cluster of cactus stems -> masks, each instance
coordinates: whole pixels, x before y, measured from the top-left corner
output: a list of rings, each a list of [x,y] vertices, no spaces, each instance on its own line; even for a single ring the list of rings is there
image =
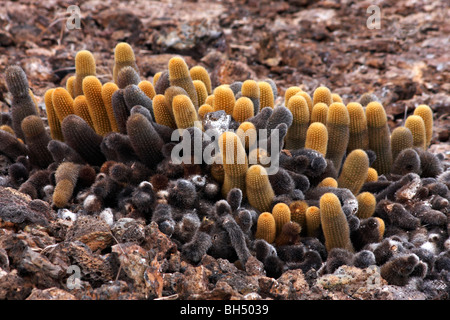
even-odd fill
[[[189,179],[203,170],[207,170],[209,183],[220,186],[203,191],[206,195],[216,190],[225,203],[216,203],[215,215],[222,220],[240,259],[246,260],[248,256],[244,236],[279,246],[298,243],[299,236],[320,238],[328,252],[336,248],[356,251],[351,239],[357,239],[358,226],[376,225],[379,236],[385,233],[385,219],[376,216],[383,180],[379,176],[409,170],[395,161],[408,152],[421,161],[420,172],[436,172],[424,166],[430,156],[425,152],[432,140],[433,113],[430,107],[420,104],[403,125],[390,132],[384,107],[380,102],[369,97],[345,104],[342,97],[322,85],[309,94],[297,85],[286,89],[282,105],[277,105],[278,90],[273,80],[249,80],[214,86],[207,69],[200,65],[191,67],[179,56],[170,59],[167,70],[159,72],[150,80],[141,78],[133,49],[126,43],[119,43],[114,50],[113,78],[103,83],[97,76],[94,55],[86,50],[79,51],[75,59],[75,74],[69,77],[65,86],[48,89],[43,98],[49,132],[40,118],[25,74],[19,66],[9,67],[6,72],[6,83],[13,98],[9,123],[3,122],[0,128],[0,152],[13,160],[26,157],[33,168],[55,171],[52,204],[58,208],[71,207],[83,183],[95,190],[106,190],[85,201],[89,212],[111,200],[111,194],[135,181],[153,181],[149,188],[164,188],[174,176]],[[171,136],[177,130],[193,136],[204,131],[203,122],[211,115],[225,115],[232,125],[218,136],[218,152],[212,165],[173,164],[168,155],[174,146]],[[205,252],[215,244],[204,230],[192,235],[183,250],[189,256],[197,245]],[[179,194],[168,199],[185,206],[191,207],[188,180],[179,180],[173,187]],[[263,162],[275,153],[279,154],[279,171],[272,177],[267,173],[271,163]],[[258,145],[262,138],[265,143],[277,138],[281,146],[274,151],[270,145]],[[36,183],[30,181],[20,189],[36,195]],[[168,228],[172,219],[165,210],[160,228]],[[104,176],[91,179],[86,178],[92,171]],[[254,214],[239,212],[238,208],[253,210]],[[258,129],[266,129],[264,137]],[[282,136],[273,135],[278,130]],[[18,167],[10,172],[20,172]]]

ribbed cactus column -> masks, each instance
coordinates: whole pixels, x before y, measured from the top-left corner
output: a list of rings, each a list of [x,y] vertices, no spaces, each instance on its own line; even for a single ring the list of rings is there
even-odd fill
[[[379,102],[373,101],[368,104],[366,108],[366,114],[369,137],[369,149],[375,152],[376,158],[372,165],[373,168],[380,174],[385,174],[389,173],[392,165],[392,155],[390,139],[390,132],[387,121],[387,117],[383,106]]]
[[[196,111],[199,107],[197,93],[194,85],[187,65],[185,61],[180,57],[175,57],[170,59],[168,65],[169,76],[170,86],[177,86],[183,88],[187,92],[189,97],[194,105]]]
[[[332,161],[337,171],[339,171],[342,161],[347,149],[349,138],[349,126],[350,122],[349,115],[347,109],[345,105],[341,103],[332,103],[329,107],[327,117],[327,122],[326,126],[328,131],[328,142],[327,149],[326,158]]]
[[[313,105],[315,105],[320,102],[323,103],[324,103],[329,106],[333,103],[332,94],[329,88],[322,86],[315,89],[313,95]]]
[[[419,148],[426,149],[426,143],[427,145],[426,136],[426,131],[425,124],[423,118],[417,115],[409,115],[405,122],[405,127],[409,129],[411,131],[413,138],[413,146]]]
[[[251,205],[261,212],[269,211],[272,201],[275,196],[274,192],[269,181],[266,169],[260,165],[253,165],[247,170],[246,179],[246,191],[248,200]]]
[[[55,89],[50,89],[48,90],[47,90],[44,96],[44,101],[46,108],[46,110],[47,118],[50,130],[51,138],[55,140],[63,141],[63,137],[61,129],[61,124],[56,114],[53,103],[52,98],[53,93]]]
[[[74,100],[73,107],[74,105],[74,114],[80,117],[88,123],[90,127],[94,129],[94,125],[89,112],[89,109],[86,98],[84,95],[78,95]]]
[[[258,84],[260,92],[260,110],[266,107],[274,108],[274,96],[273,91],[271,86],[268,82],[264,81],[259,81]]]
[[[317,103],[317,104],[313,106],[311,113],[311,123],[318,122],[322,123],[322,124],[326,125],[327,123],[328,106],[324,103]]]
[[[223,132],[219,138],[219,146],[223,164],[224,172],[224,180],[222,188],[222,194],[225,198],[231,189],[236,188],[241,189],[244,198],[246,195],[246,175],[248,167],[248,159],[244,148],[239,138],[235,133],[229,132]]]
[[[114,59],[113,76],[113,80],[117,85],[118,75],[124,67],[131,67],[137,71],[135,72],[139,72],[136,62],[135,55],[133,49],[128,43],[122,42],[116,45],[114,53]]]
[[[325,125],[319,122],[314,122],[309,125],[306,135],[305,148],[315,150],[319,152],[324,156],[326,155],[328,142],[328,131]]]
[[[67,206],[73,194],[78,178],[81,165],[70,162],[62,162],[58,167],[55,173],[55,180],[56,184],[53,195],[53,203],[57,208],[62,208]]]
[[[195,80],[199,80],[203,82],[207,90],[208,95],[212,95],[212,89],[211,80],[208,72],[204,67],[200,66],[195,66],[190,69],[190,75],[193,81]]]
[[[314,206],[309,206],[311,207],[308,207],[305,214],[306,222],[306,230],[307,236],[312,237],[317,237],[320,231],[320,210],[318,207]]]
[[[115,83],[111,82],[106,82],[108,83],[103,84],[101,93],[104,105],[107,113],[111,128],[111,130],[115,132],[119,132],[117,122],[115,118],[113,109],[112,104],[112,95],[113,95],[115,91],[119,90],[119,88]]]
[[[24,135],[21,127],[21,123],[24,118],[30,115],[38,115],[35,103],[30,95],[30,91],[26,75],[22,68],[18,66],[9,66],[6,71],[6,81],[7,87],[12,96],[11,111],[12,127],[17,137],[24,140]]]
[[[30,115],[25,118],[22,122],[21,126],[25,137],[25,142],[27,145],[30,158],[31,162],[41,168],[46,168],[49,164],[53,162],[53,158],[47,148],[47,146],[51,139],[46,130],[44,124],[42,120],[39,116],[34,115]]]
[[[56,114],[60,122],[62,122],[66,116],[71,115],[69,114],[74,114],[74,110],[73,105],[74,101],[72,97],[68,91],[64,88],[60,87],[54,90],[52,96],[52,101],[54,108]]]
[[[357,149],[367,150],[369,146],[368,130],[366,116],[362,105],[356,102],[352,102],[347,104],[347,108],[349,115],[350,120],[349,133],[349,140],[347,150],[347,154],[354,150]]]
[[[74,90],[74,94],[73,98],[79,95],[83,95],[83,81],[85,77],[90,76],[96,76],[96,66],[95,59],[93,55],[90,51],[86,50],[82,50],[77,53],[75,59],[75,75]]]
[[[223,85],[216,87],[214,90],[214,111],[224,110],[228,115],[233,115],[233,112],[235,104],[235,97],[233,91],[228,87],[224,85]]]
[[[259,112],[260,108],[260,90],[258,85],[256,81],[252,80],[245,80],[242,85],[241,89],[241,93],[243,97],[246,97],[250,99],[253,103],[254,109],[254,113],[255,115]]]
[[[241,123],[254,116],[254,106],[252,100],[246,97],[240,97],[235,103],[235,105],[233,111],[233,117],[236,121]]]
[[[417,106],[415,110],[414,111],[414,115],[418,115],[418,116],[422,117],[423,120],[425,125],[426,135],[426,143],[425,147],[428,148],[431,142],[432,137],[433,133],[433,112],[431,108],[427,105],[422,104],[422,105]]]
[[[167,126],[171,128],[176,129],[177,127],[174,117],[172,115],[173,112],[170,111],[171,106],[169,104],[166,99],[164,95],[158,94],[153,99],[153,109],[155,117],[155,121],[159,124]]]
[[[198,117],[193,103],[189,97],[184,95],[178,95],[174,97],[172,104],[174,119],[178,128],[180,129],[184,129],[192,127],[196,125],[200,125],[198,122]]]
[[[278,203],[273,207],[272,212],[272,214],[274,218],[276,225],[276,232],[277,236],[281,234],[282,229],[285,224],[291,221],[291,214],[290,209],[288,205],[284,203]]]
[[[392,157],[393,161],[395,160],[402,150],[410,148],[414,147],[413,146],[413,137],[411,132],[408,128],[401,126],[403,127],[398,127],[393,130],[391,136],[391,143]]]
[[[274,218],[270,212],[264,212],[259,215],[257,222],[257,229],[255,234],[255,238],[258,239],[262,239],[268,242],[268,243],[272,243],[275,241],[276,235],[276,224]]]
[[[350,238],[350,232],[348,223],[345,215],[341,207],[340,201],[336,195],[332,193],[325,193],[320,199],[320,210],[321,224],[325,239],[325,246],[328,252],[334,248],[342,248],[350,251],[354,251]]]
[[[338,179],[338,188],[346,188],[350,190],[354,195],[358,194],[367,177],[369,165],[369,160],[367,155],[365,151],[361,149],[355,149],[348,155],[345,161],[340,175]]]
[[[293,119],[291,126],[288,129],[287,134],[285,140],[285,148],[291,150],[299,149],[305,147],[306,136],[309,124],[310,119],[309,118],[310,115],[308,106],[306,101],[302,96],[295,95],[290,98],[287,107],[290,111],[292,113]]]
[[[111,126],[109,120],[108,113],[104,104],[102,96],[102,85],[98,78],[94,76],[86,76],[83,81],[83,91],[86,98],[89,110],[90,115],[93,122],[95,131],[99,134],[103,136],[112,131]]]

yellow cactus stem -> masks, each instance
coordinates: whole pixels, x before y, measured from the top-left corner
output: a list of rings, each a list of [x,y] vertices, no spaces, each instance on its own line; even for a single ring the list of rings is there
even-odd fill
[[[272,243],[275,241],[276,235],[276,224],[275,220],[273,216],[270,212],[264,212],[259,215],[257,222],[257,229],[255,234],[255,238],[258,239],[262,239],[268,242],[268,243]]]
[[[66,89],[70,94],[73,97],[71,98],[75,98],[75,93],[74,88],[75,80],[76,76],[70,76],[66,81]]]
[[[280,202],[275,205],[272,210],[272,215],[274,218],[276,226],[276,236],[280,235],[283,227],[284,225],[285,224],[291,221],[291,214],[290,209],[288,205]]]
[[[413,136],[409,128],[402,126],[398,127],[396,127],[392,132],[391,137],[391,141],[392,159],[395,160],[402,150],[410,148],[414,147],[413,146]]]
[[[368,170],[366,182],[374,182],[378,181],[378,173],[375,169],[370,167]]]
[[[319,122],[325,125],[327,124],[327,117],[329,106],[324,103],[319,103],[315,104],[312,109],[310,122],[312,123],[315,122]]]
[[[222,156],[222,161],[224,172],[224,181],[222,187],[222,194],[225,198],[230,190],[234,188],[240,188],[245,198],[246,196],[246,175],[248,168],[248,159],[244,148],[239,138],[235,133],[229,132],[223,132],[219,138],[219,143],[220,153]]]
[[[261,212],[268,211],[270,210],[271,204],[275,196],[274,192],[270,183],[266,169],[260,165],[252,165],[247,171],[245,179],[246,181],[246,193],[248,200],[249,204]]]
[[[260,109],[260,90],[258,84],[255,80],[246,80],[242,83],[241,92],[242,96],[245,97],[249,98],[253,103],[254,107],[254,114],[258,113]]]
[[[319,187],[331,187],[336,188],[338,187],[338,183],[334,178],[330,177],[326,177],[316,186]]]
[[[325,240],[325,246],[328,252],[334,248],[342,248],[353,252],[354,249],[350,239],[350,232],[348,223],[345,215],[341,207],[340,201],[336,195],[332,193],[325,193],[320,199],[320,210],[321,224]]]
[[[198,113],[198,117],[199,115],[200,119],[203,119],[207,113],[214,112],[214,108],[210,105],[208,104],[204,104],[199,108]]]
[[[119,88],[115,83],[111,82],[106,82],[108,83],[103,84],[101,93],[104,105],[105,106],[109,121],[110,122],[111,130],[115,132],[119,132],[118,126],[114,113],[112,103],[112,96]]]
[[[203,105],[208,95],[206,86],[205,85],[201,80],[193,80],[193,82],[195,89],[197,93],[197,102],[199,106]]]
[[[191,77],[193,81],[198,80],[203,82],[206,88],[208,96],[212,94],[212,89],[211,80],[208,72],[204,67],[200,66],[196,66],[192,67],[189,72]]]
[[[184,129],[192,127],[197,126],[199,121],[198,118],[197,113],[193,104],[193,103],[189,97],[184,95],[178,95],[174,97],[172,104],[173,111],[175,123],[179,129]]]
[[[253,123],[244,121],[240,125],[236,131],[237,136],[240,138],[241,142],[246,150],[249,150],[257,141],[257,131],[255,126]]]
[[[337,181],[338,181],[338,188],[346,188],[350,190],[354,195],[358,194],[362,186],[365,182],[367,178],[368,171],[369,165],[369,160],[367,155],[365,151],[361,149],[355,149],[348,155],[343,165],[342,170]]]
[[[188,96],[186,92],[183,88],[174,86],[170,86],[172,87],[167,88],[164,93],[165,98],[170,107],[170,110],[169,110],[172,116],[173,117],[174,117],[173,112],[173,101],[174,97],[181,94],[181,95],[185,95]]]
[[[149,98],[153,100],[153,99],[156,94],[154,86],[151,81],[145,80],[143,80],[139,82],[138,86]]]
[[[227,114],[232,116],[236,100],[233,92],[229,87],[224,85],[220,85],[214,89],[214,104],[213,102],[214,111],[224,110]]]
[[[61,124],[65,117],[66,117],[71,114],[74,114],[73,103],[73,99],[69,92],[64,88],[60,87],[54,90],[52,96],[52,102],[54,109],[55,112]]]
[[[328,131],[326,127],[323,123],[318,122],[314,122],[309,125],[306,134],[305,148],[316,150],[320,153],[325,157],[327,151],[328,139]]]
[[[407,117],[407,118],[404,126],[410,130],[412,134],[413,138],[413,146],[416,147],[421,148],[425,150],[426,148],[426,132],[425,123],[422,117],[421,117],[417,115],[411,115]]]
[[[384,107],[379,102],[373,101],[366,106],[366,116],[368,129],[369,143],[369,149],[375,152],[376,158],[372,165],[373,168],[380,174],[385,174],[390,173],[392,162],[392,156],[390,138],[390,131],[388,126],[386,113]]]
[[[414,115],[418,115],[418,116],[422,117],[423,120],[425,125],[426,137],[426,143],[425,148],[428,148],[431,142],[431,141],[433,134],[433,112],[431,108],[427,105],[423,104],[419,105],[414,111]]]
[[[376,207],[376,199],[374,195],[372,193],[368,192],[363,192],[359,194],[356,197],[358,204],[358,209],[356,213],[356,216],[360,219],[366,219],[372,217],[375,211]]]
[[[102,94],[102,85],[98,78],[94,76],[86,76],[83,81],[83,91],[85,95],[87,102],[91,118],[94,125],[94,129],[97,134],[104,136],[108,133],[112,131],[111,126],[106,108],[103,101]]]
[[[332,94],[329,88],[328,88],[324,86],[320,86],[314,90],[313,97],[313,105],[314,105],[320,102],[324,103],[329,106],[333,103]]]
[[[129,44],[125,42],[121,42],[116,45],[114,53],[114,57],[113,78],[113,82],[117,84],[118,76],[119,72],[125,67],[129,66],[136,70],[137,73],[140,73],[137,66],[134,52],[132,48]]]
[[[305,147],[306,136],[309,124],[309,109],[306,101],[302,96],[295,95],[289,99],[287,107],[290,111],[292,113],[293,119],[291,126],[288,129],[287,134],[285,140],[285,148],[289,150],[293,150],[303,148]]]
[[[272,87],[269,83],[264,81],[261,81],[257,83],[260,91],[260,110],[266,107],[274,108],[274,96],[273,92]]]
[[[338,102],[343,103],[343,101],[339,94],[335,93],[332,93],[332,101],[334,102]]]
[[[362,105],[356,102],[350,102],[347,106],[348,111],[350,120],[349,133],[349,140],[347,150],[347,154],[356,149],[368,150],[369,145],[369,141],[367,123],[366,116]]]
[[[328,131],[328,141],[326,158],[332,161],[337,171],[339,171],[341,167],[343,158],[346,152],[349,139],[349,128],[350,120],[347,108],[344,104],[340,103],[332,103],[329,107],[327,118],[327,122],[326,126]]]
[[[385,232],[385,224],[384,220],[378,217],[375,217],[376,220],[377,218],[378,224],[379,240],[380,241],[382,240]]]
[[[210,170],[211,175],[214,180],[223,185],[225,174],[224,168],[222,162],[222,156],[220,152],[215,155],[215,156],[211,165]]]
[[[309,207],[308,207],[305,214],[306,226],[306,233],[308,237],[316,237],[319,235],[320,231],[320,209],[316,206],[311,206]]]
[[[167,101],[164,95],[160,94],[154,96],[153,101],[153,109],[155,117],[155,122],[159,124],[164,125],[171,128],[176,129],[177,127],[175,120],[170,111],[170,106]]]
[[[153,77],[153,86],[155,87],[157,82],[161,76],[163,72],[162,71],[155,73],[155,75]]]
[[[75,72],[74,93],[74,97],[79,95],[83,95],[83,81],[85,77],[90,76],[96,76],[96,66],[95,59],[93,55],[90,51],[86,50],[82,50],[77,53],[75,59]]]
[[[308,205],[306,201],[302,200],[297,200],[290,203],[289,206],[291,213],[291,221],[293,221],[297,223],[301,226],[302,230],[306,230],[306,212],[309,206]]]
[[[55,173],[55,180],[56,184],[53,195],[53,203],[56,207],[61,208],[66,207],[69,203],[71,198],[72,198],[76,183],[79,175],[80,165],[70,162],[62,162],[58,167]]]
[[[290,99],[292,97],[299,92],[303,91],[302,90],[300,87],[296,86],[292,86],[288,88],[285,93],[285,101],[284,99],[285,106],[287,106]]]
[[[236,100],[235,105],[233,109],[233,117],[237,122],[241,123],[254,116],[254,106],[252,100],[251,100],[247,97],[243,96]]]
[[[74,114],[75,114],[80,117],[88,123],[90,127],[94,129],[94,125],[89,112],[89,109],[86,98],[84,95],[79,95],[81,96],[77,96],[74,100]]]
[[[304,91],[301,91],[296,93],[296,96],[300,96],[304,98],[306,100],[308,107],[310,116],[310,120],[312,123],[311,119],[313,107],[313,101],[311,97],[308,93]],[[325,118],[326,120],[326,117]]]
[[[214,102],[215,98],[214,95],[209,95],[206,99],[204,104],[207,104],[213,107],[214,107]]]
[[[168,66],[170,86],[178,86],[182,88],[186,91],[194,106],[197,112],[199,106],[198,103],[197,93],[194,85],[187,65],[184,59],[180,57],[174,57],[169,60]]]
[[[44,96],[44,101],[46,109],[47,118],[50,131],[51,138],[55,140],[64,141],[64,140],[61,129],[61,124],[56,114],[53,103],[52,99],[53,93],[55,89],[51,89],[47,90]]]
[[[11,126],[7,125],[1,125],[0,128],[0,130],[7,132],[14,136],[16,136],[14,131]]]

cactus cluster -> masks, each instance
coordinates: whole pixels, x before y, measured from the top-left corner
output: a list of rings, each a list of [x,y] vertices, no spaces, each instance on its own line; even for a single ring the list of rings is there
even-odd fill
[[[260,259],[269,275],[291,268],[318,269],[325,263],[325,271],[334,270],[342,261],[356,265],[372,264],[385,265],[382,272],[394,282],[398,280],[392,270],[403,263],[417,264],[414,259],[403,260],[388,250],[385,241],[399,229],[423,233],[449,223],[440,209],[448,210],[450,180],[440,157],[427,151],[432,139],[433,113],[430,107],[420,104],[401,126],[391,132],[384,107],[377,99],[367,96],[356,102],[343,103],[346,99],[323,85],[308,93],[302,85],[288,87],[279,100],[277,87],[271,79],[250,79],[214,86],[207,69],[199,65],[191,67],[178,55],[170,59],[166,71],[157,72],[151,80],[141,77],[133,50],[128,43],[120,43],[115,47],[112,79],[97,78],[94,55],[85,49],[77,53],[75,61],[75,74],[69,77],[64,87],[49,88],[44,96],[47,123],[39,116],[24,71],[16,66],[8,68],[5,80],[13,98],[9,117],[2,121],[0,129],[0,152],[15,163],[10,166],[8,183],[34,199],[45,199],[55,208],[76,208],[85,214],[101,216],[106,208],[112,210],[113,220],[124,217],[157,224],[160,231],[176,243],[184,260],[198,264],[206,254],[235,261],[243,269],[252,254]],[[182,161],[175,161],[171,154],[189,137],[191,146],[200,147],[203,155],[217,146],[210,155],[211,162],[188,163],[187,159],[198,160],[193,152],[183,150]],[[174,133],[180,133],[181,139],[173,140]],[[431,206],[423,205],[425,197]]]

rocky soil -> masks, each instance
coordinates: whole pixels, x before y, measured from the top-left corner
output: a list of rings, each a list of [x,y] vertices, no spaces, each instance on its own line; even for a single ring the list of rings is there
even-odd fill
[[[108,81],[112,76],[113,51],[117,42],[126,41],[132,45],[142,77],[151,80],[154,74],[167,68],[167,62],[175,54],[183,56],[190,67],[199,63],[207,68],[215,85],[239,80],[272,78],[276,82],[281,98],[288,87],[297,85],[310,92],[320,85],[329,87],[346,101],[357,101],[364,92],[372,92],[380,99],[387,111],[391,128],[399,126],[418,104],[428,104],[435,112],[434,135],[430,149],[450,160],[450,51],[450,26],[448,22],[450,7],[447,1],[404,0],[396,1],[304,0],[286,1],[226,0],[218,2],[200,1],[97,1],[40,1],[19,0],[1,2],[0,15],[0,111],[8,111],[11,99],[3,75],[7,65],[18,64],[23,67],[39,104],[43,108],[43,95],[47,89],[65,85],[66,78],[74,72],[74,58],[77,51],[87,48],[96,56],[98,79]],[[352,300],[449,299],[449,281],[435,280],[412,282],[405,286],[389,285],[376,268],[340,267],[330,275],[312,271],[305,274],[299,269],[288,271],[276,279],[267,276],[261,262],[252,256],[244,267],[206,254],[198,265],[192,265],[182,259],[175,243],[158,229],[156,224],[144,224],[137,220],[124,218],[110,225],[100,218],[88,216],[72,221],[68,212],[54,210],[46,201],[32,199],[10,188],[0,188],[0,299],[36,300],[59,299],[260,299]],[[69,4],[79,4],[81,15],[81,29],[66,30],[66,9]],[[365,25],[368,18],[367,7],[375,4],[381,8],[381,29],[370,29]],[[7,159],[2,157],[2,174],[6,174]],[[77,275],[81,271],[81,282],[71,282]],[[79,269],[68,269],[74,265]]]

